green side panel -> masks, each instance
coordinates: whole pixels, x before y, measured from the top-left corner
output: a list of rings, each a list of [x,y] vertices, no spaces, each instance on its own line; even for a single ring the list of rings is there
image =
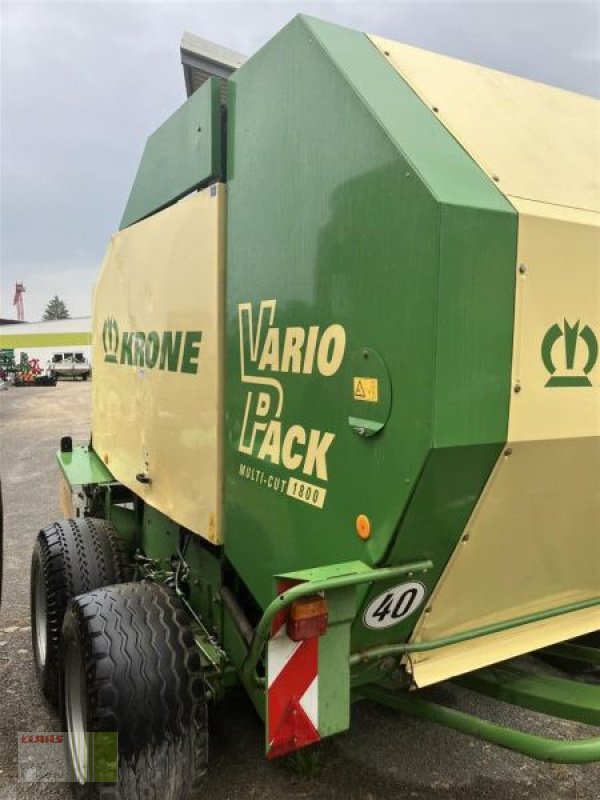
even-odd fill
[[[66,480],[71,486],[80,485],[111,483],[115,480],[113,476],[95,452],[87,446],[81,445],[74,447],[71,453],[57,452],[57,459],[59,466]]]
[[[508,426],[518,215],[510,203],[435,116],[366,38],[350,30],[308,18],[307,23],[324,44],[355,89],[440,203],[439,251],[440,255],[437,315],[434,445],[444,447],[465,443],[504,442]]]
[[[436,116],[421,100],[364,34],[308,17],[300,17],[306,27],[327,52],[330,59],[342,73],[374,118],[411,164],[436,199],[443,203],[459,204],[511,212],[512,208],[504,196],[449,133]]]
[[[518,214],[513,211],[499,211],[443,204],[441,208],[439,290],[437,326],[434,446],[443,448],[470,444],[503,443],[507,436],[510,395]]]
[[[501,444],[468,446],[431,450],[415,491],[402,518],[386,559],[387,563],[396,564],[422,557],[433,561],[433,569],[417,578],[427,589],[424,603],[411,615],[394,627],[379,631],[367,630],[362,623],[362,613],[358,616],[353,627],[352,650],[384,643],[390,640],[390,633],[394,641],[404,641],[408,639],[417,620],[427,604],[427,600],[438,581],[472,512],[473,508],[500,453]],[[386,590],[387,586],[382,583],[361,591],[361,610],[374,598]],[[355,671],[359,673],[365,669],[360,668]]]
[[[435,568],[422,580],[430,596],[465,527],[505,441],[508,425],[518,216],[510,204],[474,163],[464,172],[464,180],[456,180],[452,158],[464,162],[466,154],[459,148],[440,150],[439,143],[421,136],[413,138],[414,128],[404,125],[396,102],[385,118],[387,131],[398,140],[405,152],[410,148],[411,160],[440,200],[440,253],[436,331],[436,381],[434,399],[433,447],[415,491],[399,525],[385,563],[395,564],[416,557],[433,559]],[[362,608],[353,629],[352,649],[408,638],[424,607],[390,630],[367,632],[362,623]],[[385,100],[375,91],[368,96],[371,107],[381,120],[386,110]],[[388,64],[381,59],[377,87],[386,87],[384,72],[389,76]],[[386,588],[382,585],[367,591],[363,607]],[[356,86],[364,86],[364,71],[351,71]],[[431,136],[448,135],[440,125]]]
[[[382,558],[428,452],[432,436],[432,401],[434,374],[439,214],[437,203],[301,19],[296,19],[230,78],[228,149],[228,223],[226,395],[225,551],[263,608],[272,598],[272,576],[305,568],[358,560],[374,565]],[[381,434],[365,440],[352,431],[348,419],[352,376],[344,364],[337,373],[325,379],[316,369],[302,374],[273,374],[284,388],[283,429],[295,424],[336,436],[327,453],[327,482],[239,452],[246,400],[252,386],[241,381],[239,303],[251,303],[256,315],[261,300],[276,299],[276,327],[344,325],[347,356],[367,346],[382,355],[395,382],[392,388],[402,400]],[[309,482],[328,492],[322,510],[269,488],[271,476],[287,482],[292,477]],[[360,540],[355,533],[355,518],[363,512],[372,519],[374,534],[368,543]],[[258,470],[241,478],[240,465]],[[393,441],[403,441],[402,448],[390,447]]]
[[[516,214],[497,189],[364,35],[299,16],[233,75],[230,81],[228,147],[228,258],[225,411],[225,552],[263,608],[272,598],[272,575],[356,559],[371,566],[432,557],[439,575],[464,527],[506,436],[512,329]],[[256,321],[261,301],[271,301],[272,323],[283,341],[286,329],[342,326],[347,340],[342,364],[332,375],[322,375],[315,367],[285,371],[250,360],[237,306],[249,303]],[[347,420],[356,408],[351,389],[361,352],[376,352],[389,374],[392,407],[382,430],[371,437],[357,435]],[[277,454],[261,452],[266,426],[276,420],[282,440],[290,427],[332,435],[323,475],[286,465]],[[383,634],[355,626],[352,641],[363,645],[406,638],[415,622],[417,614]],[[321,506],[310,505],[289,494],[296,479],[319,487]],[[282,405],[279,417],[272,398],[257,415],[255,392],[272,393],[273,381],[281,387]],[[365,542],[355,534],[358,514],[368,515],[373,533]]]
[[[220,80],[211,77],[201,88],[191,95],[189,99],[148,138],[120,225],[121,230],[175,202],[193,190],[222,175],[222,136],[220,94]]]

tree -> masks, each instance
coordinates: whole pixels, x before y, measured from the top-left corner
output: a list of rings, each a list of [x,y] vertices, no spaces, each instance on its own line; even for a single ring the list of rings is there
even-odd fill
[[[64,302],[56,295],[49,301],[44,312],[43,321],[67,319],[70,317],[68,310]]]

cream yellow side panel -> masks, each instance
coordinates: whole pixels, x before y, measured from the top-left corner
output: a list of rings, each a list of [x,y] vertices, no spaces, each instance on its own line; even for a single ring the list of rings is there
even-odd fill
[[[509,439],[457,547],[413,635],[413,641],[429,641],[487,625],[589,599],[600,598],[600,308],[600,228],[597,215],[520,201],[516,304],[512,394],[509,419]],[[415,654],[410,663],[416,685],[422,686],[600,628],[600,610],[596,609],[426,653]]]
[[[94,312],[93,446],[115,477],[168,517],[215,543],[221,540],[220,516],[221,508],[222,302],[224,259],[224,217],[225,187],[217,184],[113,236],[95,291]]]
[[[512,370],[514,390],[510,406],[509,437],[510,442],[588,436],[600,437],[600,358],[593,352],[600,342],[600,215],[520,200],[512,200],[519,214],[518,261],[515,312],[515,339]],[[573,361],[569,364],[569,344],[573,345]]]
[[[443,124],[506,195],[595,211],[600,211],[600,102],[595,99],[395,42],[378,36],[369,36],[373,43],[428,106],[435,110]]]
[[[600,596],[600,484],[598,477],[600,466],[600,437],[517,443],[499,460],[448,567],[433,596],[417,640],[431,640],[543,610]],[[598,610],[597,625],[600,630],[600,614]]]
[[[565,605],[600,597],[600,436],[544,441],[511,443],[497,465],[466,529],[413,635],[412,641],[428,641]],[[517,634],[514,630],[472,641],[467,644],[413,655],[412,666],[415,683],[422,686],[600,628],[600,609],[586,614],[574,614],[536,626],[528,626]]]
[[[589,608],[573,612],[567,615],[533,623],[510,631],[491,635],[477,641],[475,648],[473,642],[464,642],[418,655],[418,664],[413,663],[415,656],[406,659],[408,668],[416,678],[418,687],[431,685],[440,681],[510,659],[520,654],[531,652],[568,639],[573,636],[573,631],[583,634],[598,631],[598,608]]]

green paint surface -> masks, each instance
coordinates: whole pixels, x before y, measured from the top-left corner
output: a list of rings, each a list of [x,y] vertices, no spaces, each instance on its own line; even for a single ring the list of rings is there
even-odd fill
[[[404,641],[408,639],[417,620],[427,604],[427,599],[435,587],[481,492],[500,452],[500,443],[469,446],[431,449],[413,494],[405,509],[386,557],[386,563],[395,564],[419,558],[432,559],[434,566],[428,573],[417,578],[426,588],[427,592],[423,604],[396,626],[379,631],[365,629],[362,619],[362,609],[387,588],[402,582],[397,580],[387,584],[377,584],[361,593],[361,613],[357,616],[353,628],[353,643],[354,647],[383,644],[389,641]]]
[[[271,599],[271,576],[304,568],[355,560],[377,563],[385,554],[402,508],[422,467],[432,439],[432,402],[434,375],[439,211],[436,203],[302,19],[293,22],[232,77],[229,111],[228,218],[225,493],[226,552],[262,607]],[[251,302],[256,315],[260,300],[277,299],[275,323],[279,328],[342,325],[347,335],[345,363],[335,375],[325,378],[314,368],[310,374],[278,374],[285,396],[281,421],[284,429],[294,424],[336,435],[327,455],[327,484],[297,471],[294,476],[328,490],[322,511],[270,489],[264,482],[240,477],[240,465],[248,465],[285,481],[291,474],[279,465],[241,454],[238,449],[249,385],[241,382],[238,303]],[[348,423],[349,354],[367,346],[382,356],[392,377],[392,411],[384,432],[367,440],[356,435]],[[375,533],[367,544],[355,534],[355,517],[362,512],[370,515]],[[391,287],[384,298],[381,286]],[[402,440],[402,449],[389,445]]]
[[[202,87],[189,97],[185,103],[148,138],[120,225],[121,230],[175,202],[193,190],[220,176],[222,171],[220,81],[211,77]]]
[[[510,393],[517,231],[517,214],[506,209],[500,211],[444,204],[441,208],[439,277],[436,347],[436,368],[434,445],[439,448],[504,442],[507,434]]]
[[[295,19],[230,79],[228,147],[228,262],[226,346],[225,553],[263,608],[272,598],[272,575],[356,559],[374,566],[430,557],[436,565],[425,581],[432,590],[471,513],[506,436],[512,339],[517,215],[500,192],[364,35],[302,17]],[[281,459],[242,454],[239,447],[249,391],[275,391],[241,379],[239,304],[250,303],[256,320],[260,301],[275,299],[274,322],[282,342],[287,328],[344,326],[347,346],[341,368],[329,377],[313,371],[254,371],[253,375],[278,380],[282,389],[281,436],[293,425],[335,435],[327,454],[327,481],[284,467]],[[359,437],[347,420],[356,416],[350,388],[359,353],[368,349],[382,358],[391,379],[391,411],[381,433]],[[353,631],[353,647],[408,638],[419,614],[414,614],[402,624],[382,632],[367,630],[358,618]],[[269,487],[294,478],[312,483],[328,493],[321,509]],[[354,522],[359,513],[369,516],[373,535],[365,542],[356,535]]]
[[[503,665],[496,665],[455,678],[456,683],[481,694],[544,714],[596,727],[600,719],[600,693],[596,687],[567,678],[535,674],[513,666]]]
[[[113,476],[94,450],[84,445],[79,445],[74,447],[71,453],[58,451],[57,460],[62,473],[70,486],[109,483],[115,481]]]
[[[87,780],[91,783],[116,783],[118,779],[118,732],[91,732],[85,734],[88,738],[89,762],[87,766]]]
[[[351,636],[351,625],[356,605],[356,587],[346,587],[326,593],[329,620],[327,633],[319,639],[319,679],[318,692],[319,714],[319,733],[323,738],[348,729],[350,725],[350,675],[349,660]]]
[[[22,349],[28,347],[56,347],[62,349],[75,345],[84,346],[90,346],[92,340],[90,332],[69,332],[67,333],[50,333],[10,334],[0,336],[0,348],[15,348]]]

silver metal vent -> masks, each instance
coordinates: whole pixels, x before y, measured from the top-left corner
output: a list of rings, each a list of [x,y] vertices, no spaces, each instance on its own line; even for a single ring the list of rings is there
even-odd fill
[[[226,79],[246,60],[245,56],[187,32],[183,33],[180,48],[181,60],[183,67],[186,90],[188,97],[199,88],[209,77],[213,76],[223,79],[221,94],[224,102],[226,87]]]

